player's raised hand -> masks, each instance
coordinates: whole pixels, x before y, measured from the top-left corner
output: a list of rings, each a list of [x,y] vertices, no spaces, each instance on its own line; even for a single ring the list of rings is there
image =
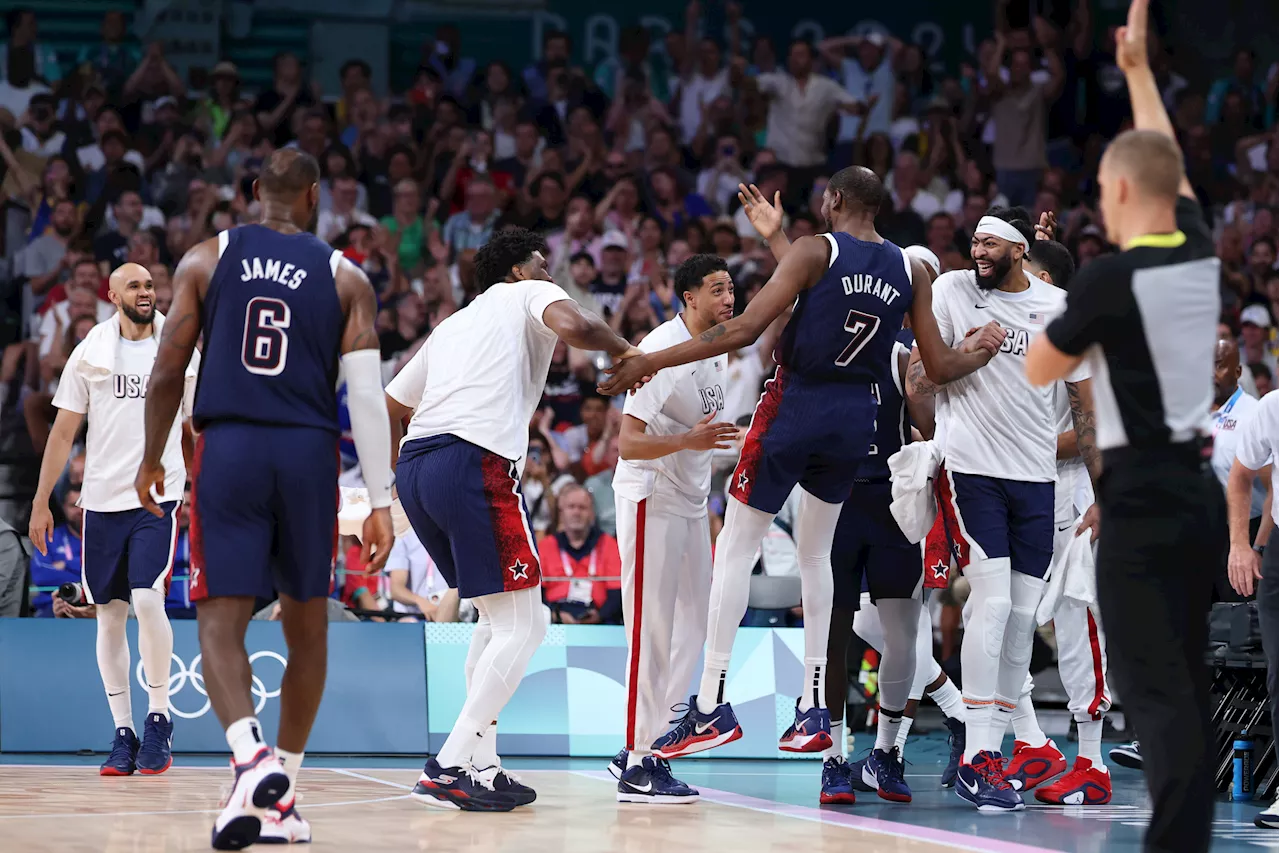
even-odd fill
[[[365,575],[379,574],[386,563],[395,538],[394,529],[390,509],[385,508],[373,509],[363,523],[361,539],[361,559],[365,566]]]
[[[615,360],[614,364],[604,371],[612,377],[597,386],[599,393],[612,396],[628,391],[637,390],[652,379],[655,372],[649,364],[649,356],[633,346]]]
[[[148,465],[145,460],[140,466],[135,479],[135,488],[141,507],[157,517],[164,517],[164,512],[153,497],[151,491],[154,486],[156,495],[163,499],[164,495],[164,484],[166,473],[163,464]]]
[[[1053,240],[1056,233],[1057,224],[1056,219],[1056,214],[1052,211],[1045,211],[1040,216],[1039,221],[1035,227],[1035,240]]]
[[[750,222],[766,242],[781,229],[783,220],[783,209],[781,203],[780,192],[776,192],[772,204],[766,199],[755,184],[747,185],[740,183],[738,187],[738,197]]]
[[[1007,331],[994,320],[983,326],[970,329],[959,348],[961,352],[972,353],[982,351],[993,357],[997,353],[1007,337]]]
[[[48,545],[52,538],[54,527],[53,517],[46,499],[43,503],[37,502],[33,503],[29,525],[29,538],[38,552],[43,556],[47,556]]]
[[[686,449],[702,451],[717,449],[730,449],[738,434],[738,429],[735,424],[724,422],[711,423],[712,419],[717,413],[713,411],[707,415],[685,434],[684,441]]]
[[[1126,25],[1117,29],[1115,37],[1116,45],[1116,64],[1126,74],[1149,67],[1147,41],[1149,0],[1131,0]]]

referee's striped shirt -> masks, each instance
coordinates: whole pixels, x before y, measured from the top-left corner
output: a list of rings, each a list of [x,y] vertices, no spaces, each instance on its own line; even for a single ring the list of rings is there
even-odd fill
[[[1220,263],[1198,202],[1181,196],[1176,207],[1177,232],[1136,237],[1122,253],[1098,259],[1081,270],[1071,282],[1065,312],[1047,326],[1048,339],[1061,351],[1072,356],[1084,353],[1093,379],[1098,448],[1105,452],[1125,448],[1146,449],[1191,442],[1204,432],[1212,405],[1214,352],[1220,308]]]

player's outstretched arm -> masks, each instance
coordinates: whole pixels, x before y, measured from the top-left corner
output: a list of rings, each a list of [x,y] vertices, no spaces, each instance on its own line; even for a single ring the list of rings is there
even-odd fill
[[[577,302],[571,299],[561,299],[548,305],[543,314],[543,322],[571,347],[587,351],[603,351],[617,358],[628,358],[637,352],[625,339],[621,337],[599,316],[582,308]]]
[[[29,526],[29,536],[35,548],[43,555],[47,554],[47,547],[52,538],[54,522],[50,508],[50,496],[67,463],[71,448],[85,418],[84,414],[66,409],[59,408],[44,450],[40,468],[38,486],[33,500]]]
[[[986,364],[998,351],[1006,335],[1004,329],[994,322],[973,331],[955,348],[948,346],[941,336],[933,308],[933,286],[927,269],[923,263],[911,258],[913,298],[909,312],[916,345],[913,349],[907,375],[907,397],[918,399],[935,395],[944,386],[968,375]]]
[[[651,435],[646,432],[647,424],[642,420],[631,415],[624,415],[619,435],[619,451],[621,458],[631,460],[657,459],[684,450],[703,451],[717,449],[730,449],[739,431],[734,424],[726,422],[712,423],[714,412],[705,417],[689,431],[675,435]]]
[[[134,483],[141,506],[160,518],[164,513],[150,495],[152,486],[163,498],[165,473],[161,460],[168,436],[181,404],[185,388],[185,373],[202,331],[202,301],[218,259],[217,238],[199,243],[184,255],[173,275],[174,298],[164,326],[146,397],[144,423],[144,454]]]
[[[771,323],[796,301],[800,293],[819,280],[827,268],[829,245],[822,237],[804,237],[793,243],[764,287],[749,303],[742,314],[708,329],[696,338],[673,347],[651,353],[644,353],[615,365],[607,371],[614,376],[598,389],[605,394],[618,394],[633,387],[640,378],[653,374],[662,369],[690,363],[723,354],[754,343]]]
[[[1075,449],[1084,462],[1096,490],[1102,470],[1102,463],[1100,451],[1097,446],[1097,425],[1091,379],[1083,379],[1075,382],[1065,382],[1075,438]]]

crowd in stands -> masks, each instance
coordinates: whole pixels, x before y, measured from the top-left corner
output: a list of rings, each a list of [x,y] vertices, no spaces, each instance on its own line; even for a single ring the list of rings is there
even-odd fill
[[[1102,150],[1129,120],[1123,77],[1115,65],[1113,32],[1095,27],[1085,0],[1058,21],[997,14],[996,27],[967,60],[949,68],[891,33],[833,37],[816,44],[773,33],[745,36],[738,3],[727,3],[724,32],[704,32],[702,9],[692,0],[683,28],[656,39],[640,25],[621,30],[617,54],[593,67],[580,66],[568,34],[547,31],[538,61],[523,69],[472,60],[456,26],[441,25],[407,91],[374,91],[370,65],[356,56],[342,66],[340,91],[321,92],[300,56],[280,54],[269,86],[249,92],[231,61],[210,68],[206,91],[191,90],[167,61],[160,43],[136,43],[123,13],[104,16],[100,42],[68,57],[42,47],[37,11],[13,12],[0,53],[0,187],[5,207],[0,324],[0,431],[25,433],[39,455],[53,419],[52,392],[69,351],[114,310],[105,300],[107,272],[126,260],[145,265],[156,280],[158,310],[169,307],[173,266],[192,245],[257,215],[251,183],[269,152],[286,145],[315,156],[323,174],[316,232],[366,271],[377,292],[384,379],[389,380],[432,330],[489,284],[474,279],[474,253],[496,230],[516,224],[545,234],[553,278],[634,343],[681,309],[672,271],[693,253],[712,252],[727,259],[741,307],[761,288],[777,264],[738,205],[738,183],[755,183],[767,199],[782,198],[790,239],[824,230],[818,211],[827,177],[845,165],[864,164],[883,178],[893,197],[877,222],[881,235],[901,245],[925,244],[949,270],[969,267],[969,237],[985,209],[1010,203],[1057,214],[1060,239],[1082,267],[1110,251],[1098,214],[1095,175]],[[1222,260],[1222,335],[1239,340],[1245,390],[1259,396],[1274,387],[1277,368],[1277,70],[1245,49],[1226,67],[1209,70],[1151,34],[1152,61]],[[566,623],[621,622],[612,487],[621,410],[593,390],[606,357],[562,346],[556,350],[541,409],[531,425],[523,483],[554,619]],[[469,609],[448,591],[413,535],[398,542],[383,580],[361,575],[358,549],[343,545],[335,595],[369,615],[450,620]],[[38,615],[77,616],[87,612],[48,593],[79,573],[78,455],[57,493],[65,518],[49,554],[31,563],[32,605]],[[730,355],[727,418],[745,423],[772,367],[771,342]],[[184,521],[169,604],[175,616],[191,615],[183,562],[188,552]],[[784,549],[766,549],[766,572],[793,572]],[[724,507],[718,486],[734,461],[721,463],[712,512]]]

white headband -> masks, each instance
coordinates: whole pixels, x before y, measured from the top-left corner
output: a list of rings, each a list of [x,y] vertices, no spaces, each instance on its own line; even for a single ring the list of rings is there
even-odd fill
[[[908,247],[904,250],[907,255],[924,263],[931,268],[936,276],[940,274],[940,262],[936,254],[926,247],[918,245],[913,245]]]
[[[983,216],[979,222],[974,234],[986,234],[1000,238],[1013,243],[1021,244],[1025,250],[1029,250],[1029,244],[1024,235],[1006,221],[992,216]]]

